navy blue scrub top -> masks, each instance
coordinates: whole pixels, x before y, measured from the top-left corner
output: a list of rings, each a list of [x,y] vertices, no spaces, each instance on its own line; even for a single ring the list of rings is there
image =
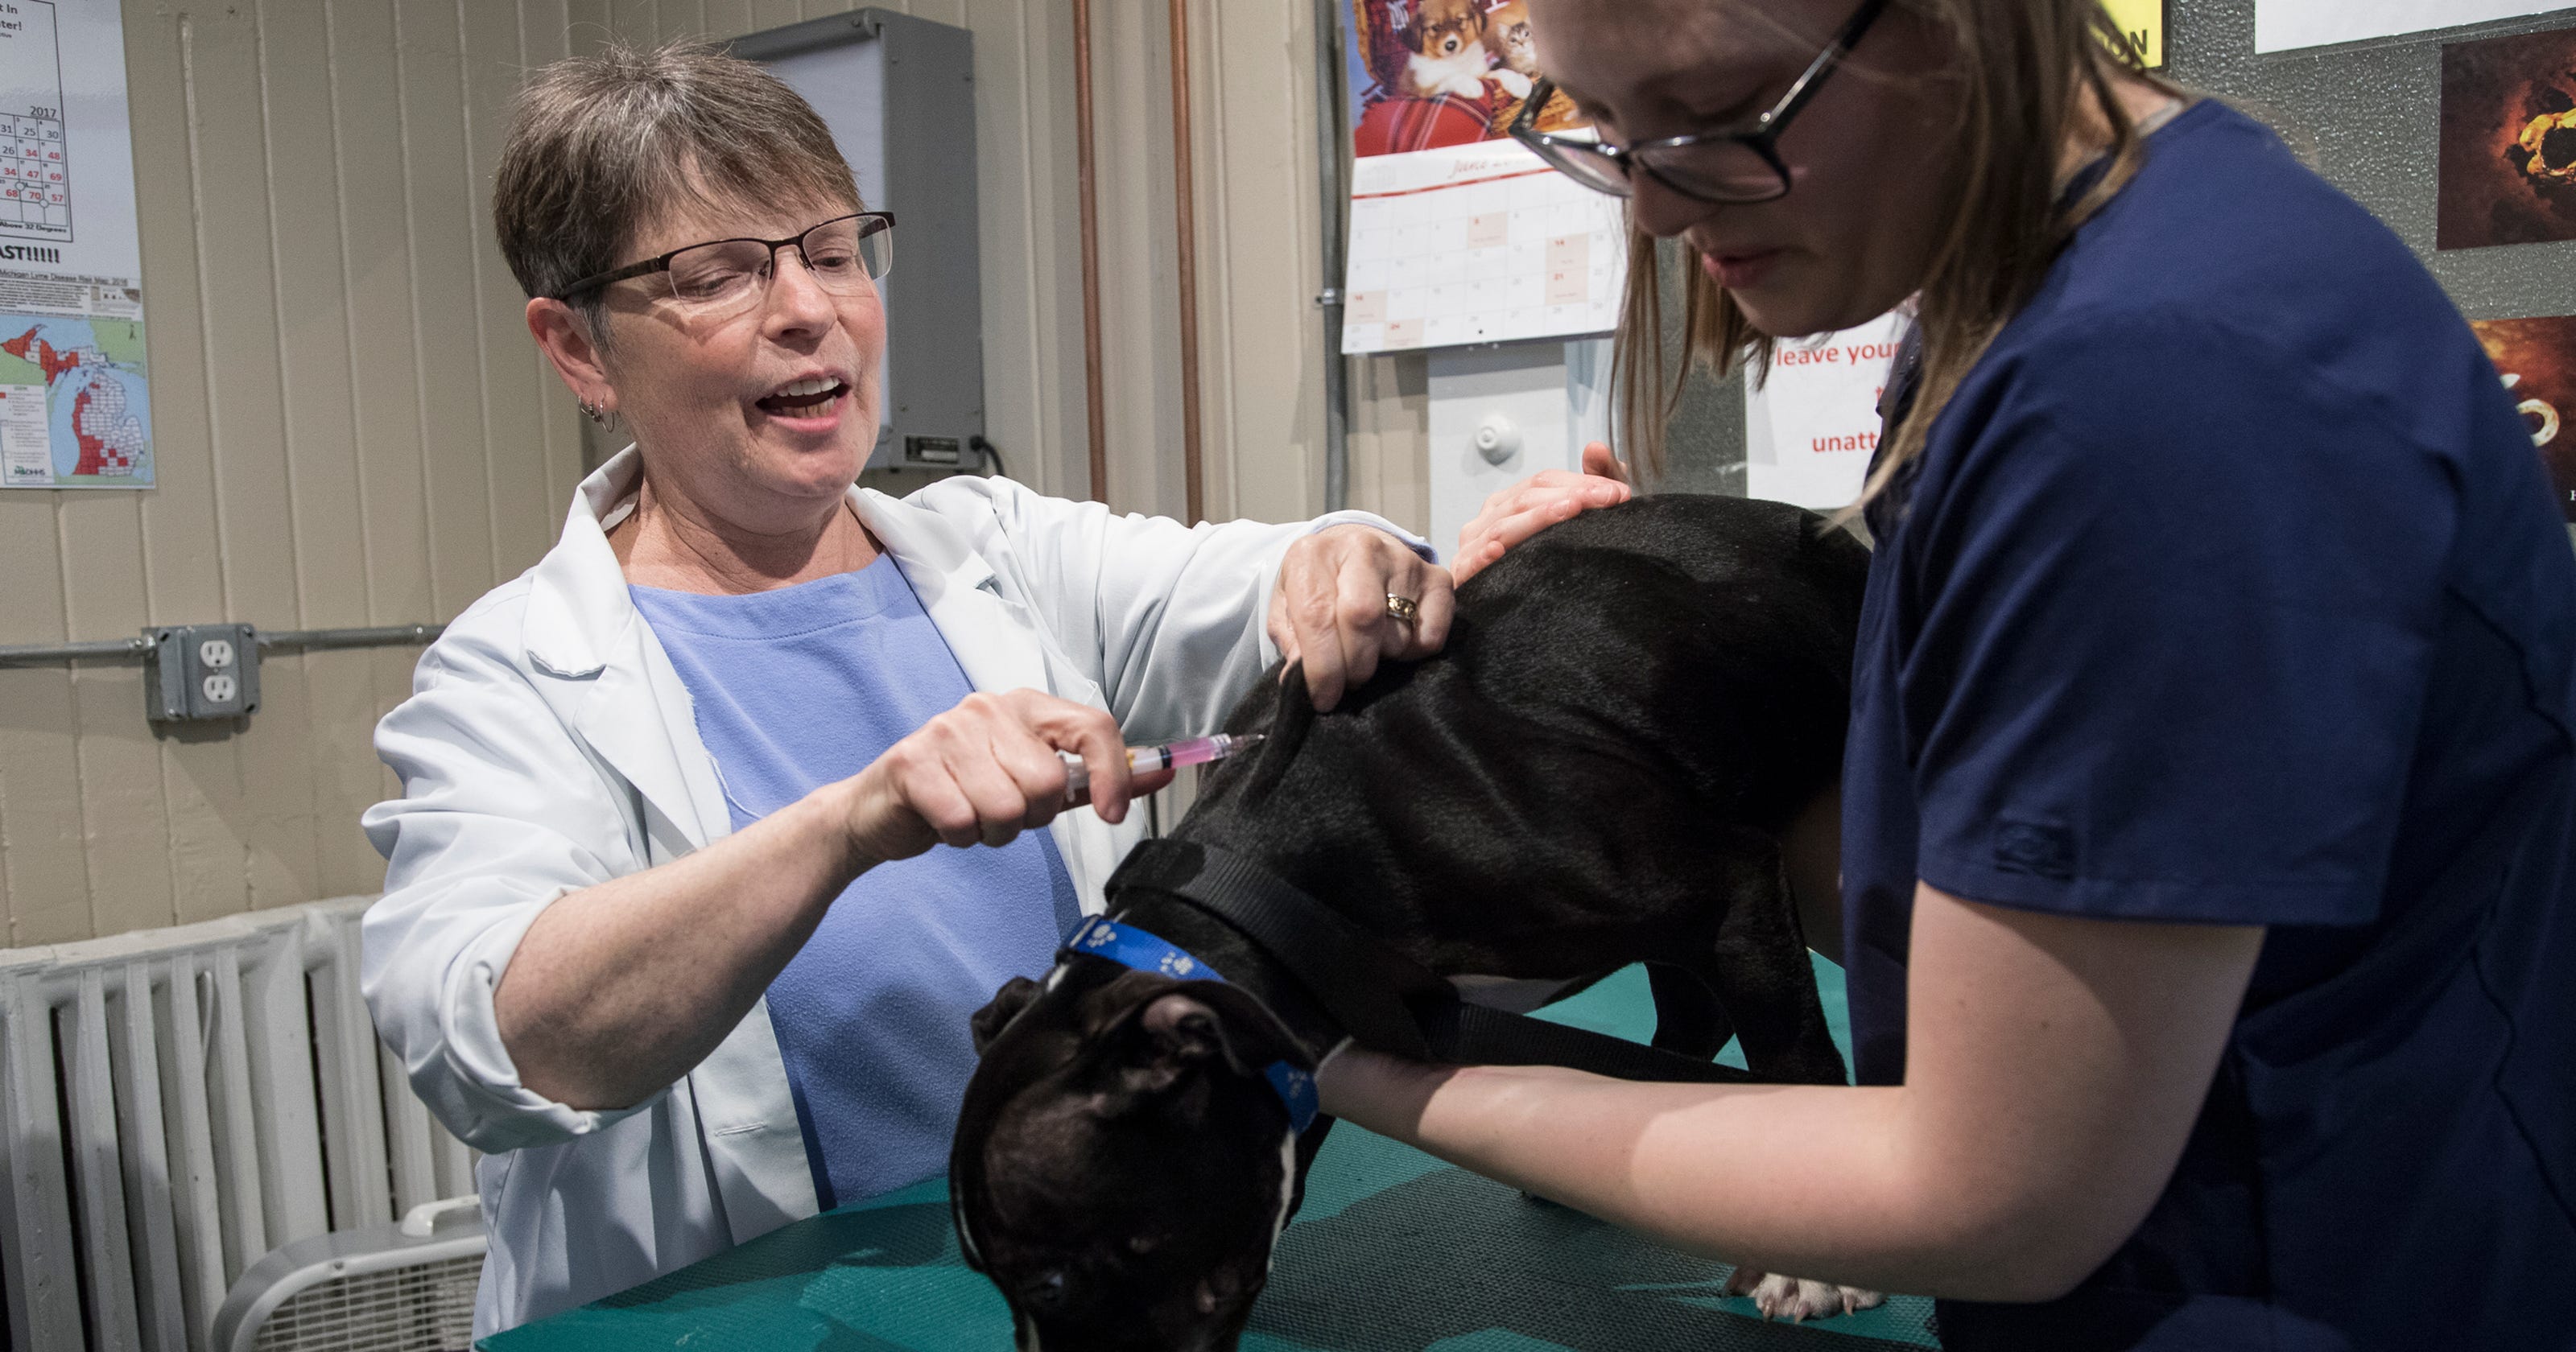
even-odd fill
[[[2142,171],[2079,235],[1932,426],[1925,452],[1871,514],[1877,548],[1858,648],[1845,778],[1845,906],[1857,1073],[1865,1084],[1903,1081],[1906,961],[1916,879],[1974,901],[2077,917],[2270,927],[2206,1106],[2170,1184],[2137,1234],[2072,1295],[2044,1305],[1941,1304],[1940,1332],[1951,1349],[2373,1349],[2570,1347],[2576,1277],[2576,560],[2523,421],[2466,324],[2406,246],[2249,119],[2211,100],[2156,133]]]

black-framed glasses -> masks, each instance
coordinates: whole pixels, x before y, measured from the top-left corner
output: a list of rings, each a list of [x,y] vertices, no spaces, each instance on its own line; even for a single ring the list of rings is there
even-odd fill
[[[1596,191],[1622,198],[1633,196],[1632,172],[1639,167],[1676,192],[1713,204],[1749,204],[1776,200],[1791,191],[1791,172],[1776,148],[1779,138],[1886,8],[1887,0],[1867,0],[1773,107],[1752,120],[1702,133],[1665,138],[1622,147],[1584,137],[1538,131],[1537,116],[1554,92],[1553,82],[1542,78],[1533,88],[1508,133],[1552,167]]]
[[[616,282],[639,277],[652,277],[656,299],[667,299],[700,315],[723,316],[744,310],[766,295],[780,248],[794,246],[810,275],[827,292],[846,295],[862,291],[891,270],[893,214],[865,211],[825,221],[795,235],[776,239],[734,238],[703,242],[577,280],[553,297],[562,301]]]

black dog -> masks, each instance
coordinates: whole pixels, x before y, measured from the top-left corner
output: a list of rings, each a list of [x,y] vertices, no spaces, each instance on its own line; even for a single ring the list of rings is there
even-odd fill
[[[1733,498],[1656,497],[1580,516],[1533,539],[1463,587],[1446,653],[1418,665],[1385,667],[1329,717],[1315,715],[1298,678],[1262,684],[1229,723],[1269,738],[1213,775],[1174,836],[1251,860],[1481,1001],[1525,1009],[1636,961],[1658,963],[1659,1044],[1706,1060],[1734,1031],[1760,1079],[1842,1082],[1781,862],[1781,833],[1838,781],[1866,550],[1797,508]],[[1014,978],[973,1021],[981,1061],[962,1106],[950,1173],[962,1247],[1009,1299],[1024,1348],[1232,1349],[1324,1131],[1298,1131],[1278,1077],[1308,1070],[1349,1032],[1277,959],[1233,926],[1164,892],[1130,885],[1109,898],[1118,925],[1184,952],[1152,971],[1085,951],[1109,933],[1091,928],[1043,983]],[[1704,982],[1722,1007],[1677,1019],[1665,1001],[1683,972]],[[1195,959],[1222,974],[1222,982],[1174,976]]]

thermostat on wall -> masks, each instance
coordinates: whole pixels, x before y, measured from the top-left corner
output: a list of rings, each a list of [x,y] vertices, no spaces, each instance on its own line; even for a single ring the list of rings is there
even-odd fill
[[[914,435],[904,438],[904,462],[909,465],[952,467],[960,465],[964,459],[960,439],[953,437],[927,436]]]

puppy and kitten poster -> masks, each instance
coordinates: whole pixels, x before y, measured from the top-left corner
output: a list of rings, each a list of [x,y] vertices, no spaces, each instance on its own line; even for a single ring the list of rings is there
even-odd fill
[[[1346,0],[1344,36],[1355,155],[1363,158],[1503,139],[1540,76],[1525,0]],[[1542,130],[1565,131],[1585,124],[1561,92],[1540,111]]]
[[[1583,336],[1611,330],[1624,292],[1626,228],[1623,204],[1560,175],[1508,135],[1540,79],[1525,0],[1342,0],[1353,163],[1342,351],[1354,354]],[[1556,93],[1533,116],[1542,131],[1579,131],[1585,124],[1568,98]]]

